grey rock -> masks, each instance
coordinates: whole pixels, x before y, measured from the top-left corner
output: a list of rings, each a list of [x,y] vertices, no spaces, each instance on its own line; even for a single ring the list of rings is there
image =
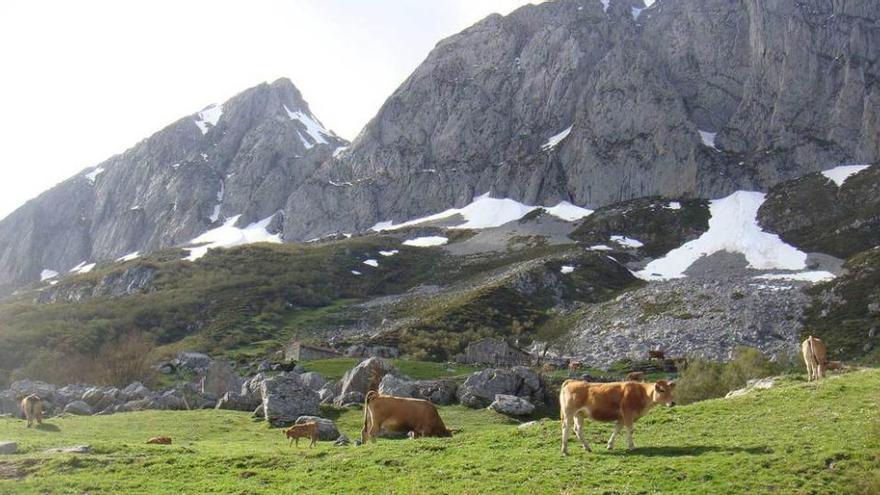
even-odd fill
[[[319,440],[324,441],[335,441],[340,437],[340,433],[336,425],[332,420],[315,416],[304,415],[306,416],[301,416],[296,420],[295,424],[302,424],[310,422],[317,422],[319,433]]]
[[[261,392],[261,387],[262,383],[268,377],[263,373],[258,373],[252,377],[245,379],[242,384],[240,391],[240,395],[247,397],[249,400],[257,402],[262,401]]]
[[[94,279],[79,280],[69,283],[51,286],[40,292],[36,299],[37,303],[43,304],[80,302],[99,297],[119,297],[152,291],[152,283],[157,271],[154,267],[139,265],[134,265],[120,272],[115,272],[96,280]]]
[[[253,412],[252,416],[258,418],[264,419],[265,417],[265,412],[262,404],[260,404]]]
[[[62,412],[77,415],[89,415],[93,414],[93,409],[86,402],[79,400],[68,403],[64,408]]]
[[[495,399],[496,395],[510,395],[525,398],[534,403],[544,403],[547,397],[546,387],[541,378],[529,369],[524,367],[515,367],[511,369],[487,369],[471,374],[458,389],[457,394],[460,403],[469,407],[482,408],[489,406]]]
[[[34,394],[38,395],[42,399],[50,400],[53,397],[57,387],[54,385],[39,381],[26,380],[18,380],[11,383],[9,389],[14,392],[19,396],[24,396]]]
[[[353,407],[362,406],[364,402],[365,398],[365,394],[357,391],[351,391],[344,394],[341,394],[336,397],[333,402],[336,405],[342,407]]]
[[[51,454],[52,453],[62,453],[83,454],[87,454],[91,453],[92,449],[90,445],[79,445],[75,446],[47,449],[45,453]]]
[[[319,397],[321,404],[331,404],[339,393],[339,383],[335,381],[331,381],[324,384],[324,386],[318,391]]]
[[[171,410],[184,410],[188,409],[187,404],[181,392],[176,390],[169,390],[150,400],[150,409]]]
[[[284,426],[292,424],[298,417],[306,415],[316,416],[319,411],[319,401],[318,394],[304,385],[301,381],[291,376],[279,376],[266,379],[261,385],[262,403],[266,420],[273,426]]]
[[[128,401],[143,399],[148,397],[151,395],[151,391],[140,382],[136,381],[121,390],[121,394],[124,399]]]
[[[391,395],[399,397],[403,397],[424,399],[440,405],[447,405],[455,402],[457,385],[453,380],[420,380],[414,381],[394,375],[388,374],[382,380],[378,388],[378,392],[385,395]]]
[[[528,365],[531,363],[532,357],[524,351],[513,346],[501,339],[485,338],[469,344],[462,355],[457,357],[456,361],[467,364],[501,366]]]
[[[94,411],[101,411],[107,408],[118,404],[120,397],[120,391],[115,388],[91,387],[84,392],[81,398],[81,400],[88,404]]]
[[[217,409],[245,411],[252,411],[260,405],[260,401],[251,396],[245,396],[235,392],[226,392],[218,401],[215,407]]]
[[[316,372],[308,372],[300,374],[300,378],[305,385],[311,389],[316,391],[320,391],[324,386],[326,382],[320,374]]]
[[[9,390],[4,391],[0,391],[0,414],[18,415],[20,412],[20,406],[19,401],[16,400],[17,397],[14,391]]]
[[[517,396],[501,394],[497,394],[493,402],[487,408],[503,414],[513,416],[524,416],[530,414],[535,410],[535,406],[527,400]]]
[[[395,347],[380,345],[355,344],[351,346],[346,350],[345,355],[348,357],[376,357],[388,359],[399,357],[399,350]]]
[[[379,384],[378,391],[380,394],[401,397],[414,398],[416,391],[415,382],[401,377],[389,374],[385,376]]]
[[[363,361],[347,372],[341,380],[341,384],[339,396],[335,401],[336,405],[341,405],[351,402],[362,402],[365,395],[370,389],[377,389],[384,376],[388,374],[392,374],[399,375],[399,373],[390,362],[380,358],[370,358]]]
[[[172,363],[176,368],[193,371],[199,371],[207,369],[213,361],[211,357],[203,353],[188,351],[180,352]]]
[[[202,394],[215,397],[220,397],[231,391],[237,393],[240,391],[242,383],[241,379],[228,362],[218,360],[211,362],[205,371],[205,375],[201,380],[201,390]]]
[[[333,445],[336,446],[347,446],[351,444],[351,442],[347,436],[343,434],[340,434],[338,438],[336,440]]]
[[[18,446],[16,442],[10,441],[0,441],[0,455],[4,455],[15,454],[18,450]]]
[[[725,398],[733,398],[745,395],[755,390],[772,388],[779,377],[768,377],[766,378],[748,380],[746,387],[728,392],[725,396]]]

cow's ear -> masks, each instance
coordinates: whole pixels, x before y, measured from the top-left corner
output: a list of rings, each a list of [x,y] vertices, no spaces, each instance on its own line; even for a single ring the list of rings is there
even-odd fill
[[[670,389],[674,389],[676,385],[676,382],[671,382],[667,385],[669,385]]]

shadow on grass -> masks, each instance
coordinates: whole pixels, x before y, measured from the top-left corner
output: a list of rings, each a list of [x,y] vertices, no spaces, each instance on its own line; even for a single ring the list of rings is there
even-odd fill
[[[765,447],[730,447],[699,445],[691,445],[689,446],[649,447],[637,447],[632,451],[619,448],[610,451],[604,450],[607,455],[631,456],[662,457],[697,456],[709,453],[744,453],[752,455],[768,454],[771,451]]]
[[[36,430],[51,432],[59,432],[61,431],[59,427],[57,425],[53,424],[45,423],[40,424],[35,426]]]

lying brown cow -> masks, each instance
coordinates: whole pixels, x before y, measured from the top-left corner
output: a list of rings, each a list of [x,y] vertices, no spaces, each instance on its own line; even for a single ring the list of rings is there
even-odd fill
[[[22,399],[21,404],[21,410],[23,415],[27,421],[27,427],[30,428],[35,420],[38,425],[42,424],[43,417],[42,402],[40,398],[35,394],[31,394]]]
[[[625,379],[628,381],[643,382],[644,380],[645,374],[644,372],[634,371],[636,372],[631,372],[626,375]]]
[[[802,343],[802,350],[803,358],[807,368],[808,376],[808,381],[819,380],[824,377],[827,366],[827,350],[825,344],[820,339],[810,336]]]
[[[291,446],[295,440],[297,447],[299,438],[309,438],[310,442],[309,446],[312,447],[316,444],[319,436],[318,424],[315,421],[292,426],[284,432],[286,437],[291,440],[290,441]]]
[[[158,437],[153,437],[146,441],[147,444],[172,445],[172,439],[167,436],[156,436]]]
[[[669,406],[674,405],[673,392],[675,384],[661,380],[654,383],[623,382],[609,383],[592,383],[574,380],[566,380],[561,387],[560,396],[560,404],[562,424],[562,455],[568,455],[567,445],[573,420],[575,424],[575,431],[585,450],[591,450],[585,436],[583,421],[587,416],[596,421],[617,423],[607,445],[608,449],[613,448],[615,439],[622,427],[627,427],[628,450],[634,448],[632,437],[635,421],[649,412],[654,405],[663,403]]]
[[[661,350],[649,350],[648,352],[648,356],[649,360],[651,359],[664,360],[665,358],[665,353]]]
[[[371,439],[375,442],[375,438],[382,429],[391,432],[408,433],[412,439],[427,436],[444,437],[452,437],[452,432],[446,428],[434,404],[426,400],[383,395],[371,390],[366,395],[364,406],[364,424],[361,434],[361,442],[365,443]]]

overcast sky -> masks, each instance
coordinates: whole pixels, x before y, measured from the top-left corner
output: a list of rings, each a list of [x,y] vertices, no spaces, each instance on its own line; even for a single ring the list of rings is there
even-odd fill
[[[325,125],[351,140],[397,86],[409,75],[439,40],[461,30],[493,12],[506,14],[519,6],[540,0],[193,0],[76,0],[0,0],[0,173],[0,219],[31,198],[77,172],[122,151],[175,120],[261,82],[289,76]]]

